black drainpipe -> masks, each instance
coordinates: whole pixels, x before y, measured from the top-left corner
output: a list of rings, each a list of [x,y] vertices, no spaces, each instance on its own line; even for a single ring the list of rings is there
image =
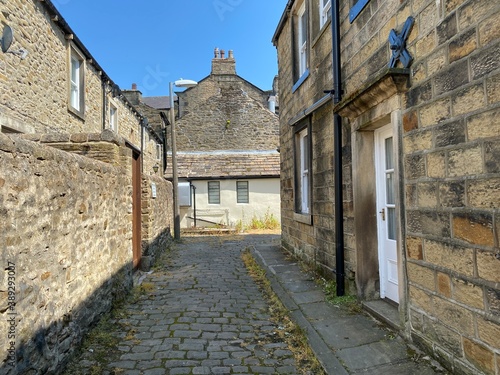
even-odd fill
[[[103,123],[102,126],[102,130],[105,130],[106,128],[106,94],[106,84],[104,79],[102,79],[102,93],[103,97],[102,110],[102,119]]]
[[[160,117],[162,118],[164,125],[162,128],[163,144],[163,174],[167,173],[166,172],[167,166],[167,125],[170,125],[169,120],[168,122],[167,116],[162,110],[160,113]]]
[[[338,113],[334,113],[334,172],[335,196],[334,200],[335,206],[335,232],[336,254],[336,288],[337,296],[343,296],[345,293],[345,276],[344,253],[343,203],[342,158],[342,118]],[[332,39],[333,75],[334,87],[333,98],[334,106],[342,100],[341,78],[340,41],[339,0],[333,0],[332,5],[332,18],[331,22],[332,30]]]

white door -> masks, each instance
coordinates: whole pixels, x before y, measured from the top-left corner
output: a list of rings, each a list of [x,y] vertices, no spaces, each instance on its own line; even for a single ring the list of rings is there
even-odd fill
[[[396,179],[394,166],[395,160],[393,143],[392,125],[389,125],[375,131],[375,152],[376,174],[377,207],[378,215],[377,223],[378,227],[379,271],[380,279],[380,290],[381,298],[388,298],[399,303],[398,280],[397,245],[396,233],[397,229],[396,216],[396,206],[395,193]]]

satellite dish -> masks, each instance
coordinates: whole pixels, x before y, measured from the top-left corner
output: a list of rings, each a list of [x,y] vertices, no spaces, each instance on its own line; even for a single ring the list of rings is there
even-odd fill
[[[7,52],[11,45],[13,40],[13,32],[11,27],[5,24],[1,41],[1,45],[2,51],[3,53]]]

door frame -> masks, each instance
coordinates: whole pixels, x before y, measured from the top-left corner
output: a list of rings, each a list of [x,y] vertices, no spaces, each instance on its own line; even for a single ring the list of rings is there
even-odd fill
[[[388,284],[390,281],[390,271],[387,264],[388,258],[387,252],[392,251],[385,246],[394,246],[393,251],[396,251],[396,261],[398,270],[396,275],[398,288],[400,284],[399,273],[399,269],[400,265],[397,258],[398,248],[397,230],[395,230],[394,237],[395,235],[394,244],[385,244],[385,237],[389,235],[386,223],[388,223],[389,211],[385,209],[387,204],[386,199],[385,165],[387,153],[385,149],[385,139],[392,138],[393,142],[392,148],[394,184],[393,188],[394,212],[396,223],[396,229],[398,226],[396,215],[399,203],[396,199],[396,182],[398,179],[395,166],[396,158],[395,154],[396,144],[392,123],[379,128],[374,131],[374,141],[376,189],[377,223],[378,240],[377,243],[379,263],[380,298],[388,298],[399,304],[399,291],[394,292],[397,293],[396,300],[388,296]]]
[[[133,269],[137,269],[140,263],[142,255],[142,235],[141,231],[142,223],[142,209],[141,205],[142,185],[142,172],[141,153],[133,148],[132,151],[132,235]]]
[[[351,124],[352,166],[353,174],[352,178],[354,229],[356,256],[356,284],[358,296],[363,301],[380,299],[380,291],[377,210],[377,194],[375,184],[375,130],[391,124],[393,128],[395,175],[399,176],[395,190],[397,232],[396,230],[399,290],[401,321],[406,318],[407,280],[404,270],[406,266],[406,257],[403,250],[404,216],[404,179],[402,173],[402,160],[400,156],[402,152],[402,118],[400,109],[380,114],[376,106],[373,110],[375,115],[368,122],[366,117],[355,118]]]

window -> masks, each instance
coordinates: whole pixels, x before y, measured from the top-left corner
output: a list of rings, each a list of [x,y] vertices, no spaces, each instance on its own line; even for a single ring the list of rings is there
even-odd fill
[[[326,23],[330,17],[331,1],[332,0],[319,0],[320,18],[320,28],[322,28]]]
[[[208,203],[211,204],[220,204],[220,182],[218,181],[209,181],[208,184]]]
[[[110,106],[110,120],[109,118],[110,129],[116,132],[117,132],[118,128],[117,109],[112,103]]]
[[[296,135],[296,195],[295,197],[296,209],[297,213],[310,214],[310,165],[311,161],[310,150],[310,140],[307,127],[300,130]]]
[[[156,147],[156,160],[160,161],[162,158],[162,146],[161,144],[157,144]]]
[[[238,181],[236,182],[237,188],[237,203],[249,203],[249,182],[247,181]]]
[[[307,69],[307,62],[308,58],[307,43],[308,36],[307,27],[308,24],[307,19],[307,15],[306,11],[305,2],[300,8],[298,14],[298,41],[299,63],[299,77],[306,73]]]
[[[70,49],[70,65],[69,78],[70,84],[69,91],[69,107],[71,111],[83,117],[84,111],[84,76],[85,66],[83,57],[76,49],[71,46]]]
[[[293,72],[294,84],[292,88],[292,92],[295,92],[309,76],[308,63],[309,56],[308,45],[309,34],[308,31],[308,14],[306,6],[306,1],[303,1],[295,15],[292,24],[293,30],[292,32],[293,36],[292,40],[293,60]]]

